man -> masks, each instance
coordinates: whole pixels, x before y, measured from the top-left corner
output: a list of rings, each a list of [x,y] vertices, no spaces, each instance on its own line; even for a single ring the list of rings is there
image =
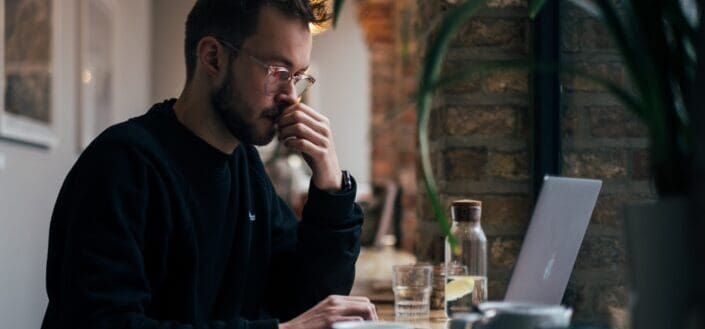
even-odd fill
[[[339,166],[327,118],[298,100],[299,93],[315,81],[306,74],[312,43],[309,23],[321,23],[322,3],[309,4],[306,0],[198,0],[189,15],[186,26],[187,83],[179,99],[155,105],[147,114],[108,129],[87,148],[69,173],[58,197],[51,223],[47,275],[48,306],[42,328],[327,328],[338,320],[376,320],[374,306],[364,297],[347,297],[354,277],[354,264],[358,254],[362,213],[354,203],[355,183]],[[308,201],[299,224],[291,211],[275,193],[253,146],[269,143],[276,134],[285,146],[301,152],[313,172]]]

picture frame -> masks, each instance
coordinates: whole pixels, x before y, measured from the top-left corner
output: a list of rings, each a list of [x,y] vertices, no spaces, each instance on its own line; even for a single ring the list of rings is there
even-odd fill
[[[114,75],[116,67],[115,63],[116,55],[116,0],[80,0],[79,8],[80,12],[79,29],[80,84],[79,91],[79,148],[84,150],[97,135],[116,121],[115,106]]]
[[[56,37],[54,23],[56,19],[55,4],[53,0],[0,0],[0,137],[28,144],[44,147],[54,147],[58,142],[56,130],[56,119],[53,107],[53,50]]]

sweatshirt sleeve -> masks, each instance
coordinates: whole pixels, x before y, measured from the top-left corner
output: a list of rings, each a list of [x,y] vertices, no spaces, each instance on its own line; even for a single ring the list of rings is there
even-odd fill
[[[272,262],[273,269],[270,275],[270,290],[268,298],[274,314],[280,319],[288,320],[308,310],[329,295],[349,295],[355,276],[355,265],[360,249],[360,237],[363,214],[361,208],[354,202],[356,191],[356,184],[353,179],[353,188],[347,191],[332,193],[320,190],[311,182],[307,202],[303,210],[301,221],[297,224],[295,215],[285,203],[277,197],[279,212],[273,232],[274,240]]]
[[[252,322],[237,318],[226,321],[215,321],[198,326],[170,321],[160,321],[145,315],[152,297],[150,283],[146,274],[143,253],[144,238],[153,238],[144,234],[149,214],[150,189],[154,188],[152,170],[140,153],[127,147],[110,147],[86,150],[68,175],[56,203],[51,222],[47,274],[47,289],[49,302],[42,329],[65,328],[96,328],[191,329],[278,328],[277,320],[256,321]]]

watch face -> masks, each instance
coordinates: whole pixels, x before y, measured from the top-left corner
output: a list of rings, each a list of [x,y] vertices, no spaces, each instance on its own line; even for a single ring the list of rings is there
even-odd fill
[[[342,173],[342,190],[348,190],[352,188],[352,184],[351,177],[348,171],[347,170],[343,170]]]

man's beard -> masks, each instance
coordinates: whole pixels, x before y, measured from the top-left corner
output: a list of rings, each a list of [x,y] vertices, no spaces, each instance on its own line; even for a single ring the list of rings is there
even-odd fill
[[[265,135],[257,135],[255,124],[260,117],[273,118],[279,115],[281,111],[276,105],[271,108],[266,109],[263,113],[255,114],[255,121],[248,124],[243,116],[244,107],[237,108],[238,105],[243,106],[242,96],[239,92],[235,93],[232,82],[232,76],[228,76],[222,86],[215,91],[211,98],[212,107],[231,134],[244,144],[265,145],[272,141],[275,135],[275,129],[265,132]]]

